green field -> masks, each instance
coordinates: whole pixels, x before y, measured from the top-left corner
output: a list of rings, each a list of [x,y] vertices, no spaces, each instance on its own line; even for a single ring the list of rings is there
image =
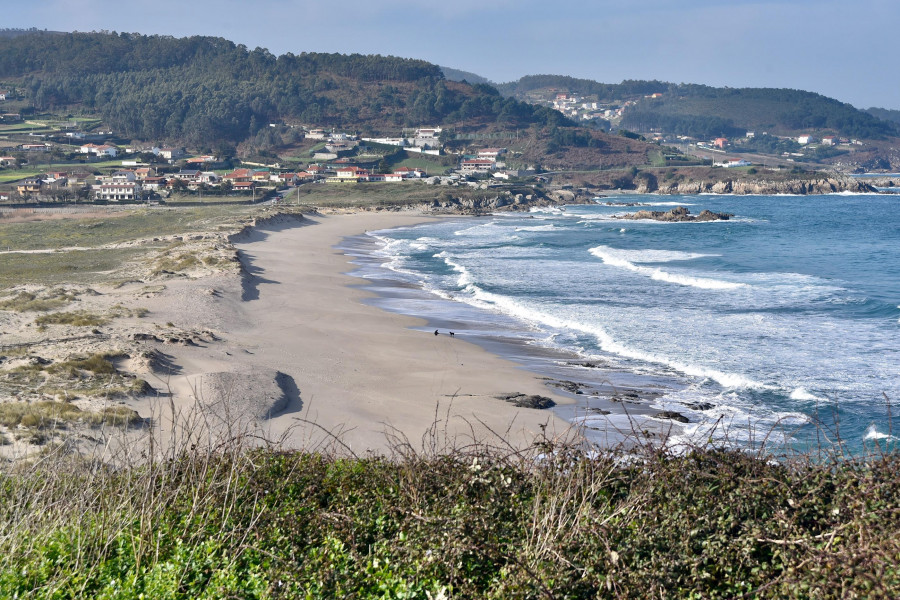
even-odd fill
[[[411,168],[416,168],[424,170],[430,176],[442,174],[446,173],[451,168],[442,163],[438,157],[430,158],[425,158],[429,155],[419,155],[407,153],[409,157],[393,164],[392,168],[406,167]]]
[[[0,134],[24,133],[28,133],[32,132],[37,133],[45,133],[51,131],[51,128],[46,126],[27,123],[16,123],[18,124],[6,125],[0,125]]]
[[[44,171],[39,171],[28,169],[30,170],[22,170],[0,171],[0,183],[8,183],[17,181],[44,173]]]

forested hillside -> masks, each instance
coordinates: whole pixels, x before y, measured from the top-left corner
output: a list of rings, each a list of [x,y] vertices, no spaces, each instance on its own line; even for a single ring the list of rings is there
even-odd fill
[[[598,102],[613,102],[633,97],[668,91],[671,84],[664,82],[652,81],[627,80],[617,84],[607,84],[591,80],[557,75],[530,75],[513,82],[500,84],[496,87],[504,95],[517,97],[522,96],[532,91],[552,88],[586,96],[596,96]]]
[[[439,67],[424,61],[392,57],[310,53],[275,56],[262,48],[250,49],[221,38],[201,37],[179,38],[133,34],[75,33],[51,36],[35,34],[0,39],[0,79],[24,92],[37,110],[97,113],[121,135],[142,139],[180,140],[194,146],[208,146],[220,143],[238,143],[253,136],[268,123],[286,119],[309,124],[364,130],[369,133],[395,132],[398,127],[442,124],[473,128],[569,124],[557,112],[503,97],[491,87],[446,81]]]
[[[465,81],[473,84],[480,83],[493,85],[488,79],[474,73],[442,66],[441,69],[445,78],[451,81]]]
[[[756,88],[720,88],[691,84],[675,84],[656,81],[624,81],[619,84],[609,84],[563,76],[539,75],[525,77],[515,82],[498,85],[498,89],[506,95],[522,99],[540,90],[568,91],[604,103],[635,103],[626,108],[619,126],[642,133],[657,130],[703,138],[740,135],[749,130],[783,134],[814,130],[827,130],[843,136],[866,139],[882,139],[900,134],[900,127],[886,119],[888,114],[861,111],[850,105],[815,93],[790,89]],[[657,98],[647,98],[653,94],[662,94]]]
[[[900,110],[887,109],[872,107],[864,111],[882,120],[900,124]]]

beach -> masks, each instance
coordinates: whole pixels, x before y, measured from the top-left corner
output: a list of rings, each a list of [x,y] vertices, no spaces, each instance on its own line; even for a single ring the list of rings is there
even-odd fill
[[[548,388],[536,375],[446,331],[439,333],[414,329],[425,324],[421,319],[385,312],[364,302],[370,294],[358,287],[365,282],[347,274],[354,266],[335,246],[348,236],[371,230],[419,223],[429,218],[418,214],[361,212],[335,215],[285,216],[248,228],[233,239],[243,266],[243,276],[227,275],[169,282],[164,293],[140,300],[155,322],[170,324],[182,330],[205,331],[209,336],[184,345],[150,342],[164,357],[165,369],[156,369],[150,384],[173,399],[164,412],[157,397],[137,402],[137,412],[192,415],[199,405],[216,419],[234,421],[290,448],[338,447],[358,453],[384,453],[407,441],[414,448],[480,443],[525,448],[541,436],[570,435],[571,426],[550,411],[517,407],[496,396],[516,394],[548,396],[561,405],[572,401]],[[172,419],[157,419],[163,430]]]

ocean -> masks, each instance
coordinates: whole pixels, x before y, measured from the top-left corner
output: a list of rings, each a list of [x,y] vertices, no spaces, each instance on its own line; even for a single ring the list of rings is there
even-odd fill
[[[413,227],[371,232],[344,249],[354,255],[383,309],[426,317],[432,327],[447,328],[541,371],[564,370],[567,379],[610,379],[655,390],[651,409],[674,411],[689,419],[672,436],[679,442],[753,445],[763,439],[799,446],[839,440],[853,451],[900,431],[890,403],[900,401],[900,197],[892,195],[758,196],[631,196],[595,199],[595,203],[473,218],[446,219]],[[684,205],[695,215],[704,209],[735,214],[729,221],[690,223],[618,220],[614,216],[641,209],[665,210]],[[603,370],[573,367],[573,357],[603,365]],[[593,416],[568,412],[564,417],[589,426]],[[639,202],[640,207],[609,206],[606,202]]]

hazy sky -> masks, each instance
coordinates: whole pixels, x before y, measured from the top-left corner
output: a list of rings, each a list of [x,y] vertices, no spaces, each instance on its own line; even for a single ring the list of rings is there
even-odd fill
[[[114,30],[187,36],[196,34],[220,36],[251,47],[262,46],[275,53],[314,51],[374,53],[420,58],[445,66],[471,71],[502,83],[529,74],[553,73],[617,83],[623,79],[649,79],[737,87],[788,87],[818,92],[863,108],[873,106],[900,109],[900,87],[896,75],[900,46],[895,36],[900,22],[900,2],[893,0],[351,0],[305,2],[289,0],[192,0],[155,0],[151,2],[96,0],[35,0],[11,3],[3,8],[3,27],[34,27],[66,31]]]

